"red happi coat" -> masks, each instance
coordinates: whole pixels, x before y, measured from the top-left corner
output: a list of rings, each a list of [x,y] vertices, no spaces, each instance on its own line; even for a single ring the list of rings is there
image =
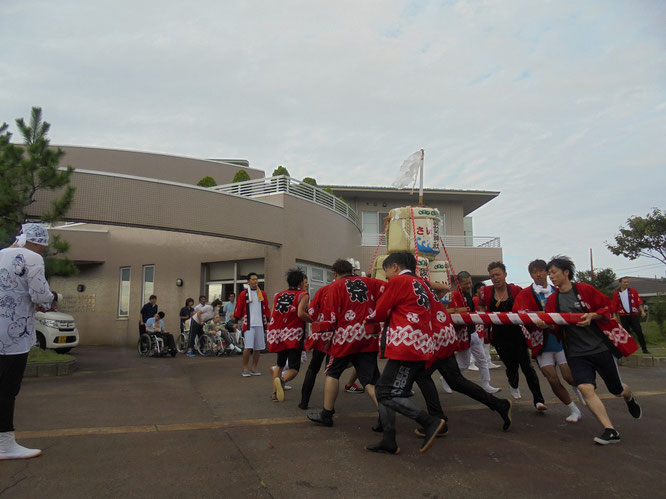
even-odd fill
[[[384,330],[381,337],[381,346],[380,353],[381,357],[395,360],[416,361],[430,361],[433,353],[433,336],[431,324],[431,304],[437,300],[423,280],[412,273],[404,273],[390,279],[385,291],[377,303],[376,310],[367,317],[369,322],[385,322]]]
[[[620,297],[620,290],[617,290],[613,293],[611,301],[610,312],[613,314],[617,313],[622,316],[638,314],[640,311],[639,307],[644,303],[637,291],[632,288],[627,288],[630,308],[630,312],[625,310]]]
[[[491,300],[493,299],[494,293],[494,286],[491,285],[480,288],[479,293],[479,308],[483,307],[483,311],[489,312]],[[514,284],[507,283],[507,286],[510,297],[515,303],[515,297],[521,292],[523,288]],[[493,326],[489,326],[487,338],[492,341]],[[527,341],[529,347],[529,333],[526,329],[522,328]]]
[[[431,304],[431,325],[433,341],[433,352],[431,361],[427,363],[429,365],[435,361],[449,357],[457,350],[461,349],[457,338],[456,329],[446,308],[441,301],[434,297],[434,301]]]
[[[273,353],[288,349],[301,349],[305,328],[305,323],[298,316],[298,310],[299,302],[305,297],[309,296],[306,291],[289,289],[275,295],[273,310],[270,321],[268,325],[266,338],[269,352]]]
[[[531,285],[522,290],[514,299],[513,312],[534,312],[543,311]],[[529,337],[527,343],[531,351],[532,359],[540,355],[546,342],[546,338],[548,334],[556,334],[559,340],[559,335],[552,330],[547,329],[542,330],[534,325],[526,325],[523,330],[528,332]]]
[[[324,314],[334,325],[334,330],[330,341],[327,346],[326,352],[333,357],[343,357],[354,353],[367,352],[377,352],[379,348],[377,335],[370,331],[364,326],[363,322],[368,315],[374,311],[377,300],[384,291],[386,283],[380,280],[366,277],[352,276],[337,278],[329,287],[326,299]]]
[[[584,312],[594,312],[605,317],[600,320],[595,320],[590,327],[595,333],[603,336],[606,344],[615,357],[629,356],[639,348],[629,333],[615,320],[610,318],[610,299],[590,284],[582,283],[572,283],[579,302]],[[545,312],[559,312],[558,296],[560,290],[556,291],[550,295],[546,304]],[[561,328],[555,326],[562,339],[566,350],[566,335],[561,334]]]
[[[236,301],[236,305],[233,314],[235,318],[242,321],[242,332],[248,330],[249,324],[248,315],[249,309],[247,301],[248,297],[248,292],[245,288],[239,295]],[[265,328],[270,317],[270,309],[268,304],[268,300],[266,292],[257,287],[257,292],[262,294],[263,298],[261,302],[262,320]]]
[[[456,333],[459,350],[467,350],[470,346],[470,339],[467,325],[455,326]],[[463,294],[460,290],[457,290],[452,293],[451,300],[449,304],[449,308],[466,308],[469,310],[468,304]],[[476,310],[471,310],[469,311],[473,312]]]
[[[319,289],[309,304],[308,313],[312,319],[316,322],[329,320],[325,313],[327,299],[327,295],[329,290],[330,284]],[[311,330],[306,339],[304,348],[307,350],[315,349],[324,352],[328,343],[333,335],[333,331],[315,332]]]

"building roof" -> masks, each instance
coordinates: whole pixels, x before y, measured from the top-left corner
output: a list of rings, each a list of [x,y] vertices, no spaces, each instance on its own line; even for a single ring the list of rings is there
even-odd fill
[[[424,201],[427,206],[429,200],[439,202],[455,202],[462,203],[463,207],[464,216],[468,215],[480,207],[489,202],[501,193],[497,191],[463,190],[451,189],[442,189],[426,188],[424,191]],[[400,200],[413,196],[418,200],[418,189],[415,189],[411,195],[409,190],[405,189],[397,189],[392,187],[370,186],[353,186],[331,185],[323,185],[319,187],[325,188],[328,187],[332,189],[336,195],[349,199],[356,197],[361,197],[365,199],[388,200]]]
[[[651,296],[655,296],[660,293],[666,294],[666,278],[651,278],[627,276],[630,282],[629,286],[637,290],[637,291],[642,297]],[[619,288],[619,282],[614,285],[615,289]]]

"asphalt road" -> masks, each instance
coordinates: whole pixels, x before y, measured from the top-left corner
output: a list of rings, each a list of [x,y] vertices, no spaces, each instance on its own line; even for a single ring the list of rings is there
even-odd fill
[[[413,422],[398,415],[398,441],[403,451],[399,456],[375,455],[363,449],[378,437],[369,430],[377,415],[367,394],[339,394],[334,428],[313,426],[297,406],[302,376],[295,379],[284,403],[271,403],[268,370],[276,355],[262,356],[260,377],[240,377],[240,358],[139,358],[133,349],[81,346],[74,351],[80,369],[69,377],[25,379],[18,399],[16,413],[17,439],[25,445],[44,449],[43,455],[33,460],[0,462],[0,496],[5,497],[360,497],[666,497],[663,478],[666,467],[666,370],[654,368],[620,368],[624,380],[637,392],[645,414],[640,421],[630,417],[623,402],[607,395],[606,405],[623,441],[619,445],[600,447],[591,440],[602,431],[587,409],[580,424],[564,423],[567,412],[541,377],[549,410],[538,414],[529,402],[521,401],[514,407],[511,431],[502,432],[500,416],[460,394],[439,394],[449,418],[450,431],[425,454],[419,454],[420,439],[413,434]],[[505,388],[499,395],[509,396],[503,369],[491,371],[494,385]],[[321,374],[310,405],[321,407],[323,379]],[[468,378],[478,381],[478,374],[467,372]],[[417,387],[415,401],[424,405]],[[521,392],[529,393],[521,377]]]

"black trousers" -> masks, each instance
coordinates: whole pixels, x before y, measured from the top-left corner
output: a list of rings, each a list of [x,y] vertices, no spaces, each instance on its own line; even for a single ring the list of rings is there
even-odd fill
[[[645,339],[642,330],[639,317],[638,315],[633,314],[631,315],[621,315],[620,318],[621,324],[628,332],[633,333],[636,337],[643,352],[647,351]]]
[[[482,403],[494,411],[498,409],[502,400],[488,393],[480,386],[465,378],[462,374],[458,366],[455,356],[452,355],[446,358],[438,360],[426,372],[426,376],[417,378],[416,382],[424,397],[429,414],[439,417],[443,419],[448,419],[444,414],[440,402],[436,386],[432,379],[432,374],[438,370],[452,389]]]
[[[412,387],[415,381],[425,379],[427,376],[424,361],[408,361],[389,359],[386,364],[375,386],[375,392],[379,408],[379,416],[384,432],[383,439],[394,442],[395,438],[395,413],[398,412],[417,422],[424,427],[435,420],[446,419],[438,414],[436,417],[421,409],[410,399]]]
[[[145,324],[139,324],[139,336],[146,333],[146,328]]]
[[[0,355],[0,432],[7,432],[14,431],[14,427],[13,420],[14,416],[15,400],[20,390],[21,385],[28,357],[28,353],[15,355]]]
[[[544,399],[540,389],[539,380],[531,361],[529,351],[524,336],[519,328],[511,328],[507,330],[503,330],[497,334],[493,333],[492,343],[505,366],[507,378],[509,383],[512,388],[518,388],[519,382],[519,369],[521,369],[524,375],[529,388],[532,393],[534,405],[539,402],[543,403]]]
[[[194,349],[195,339],[198,336],[203,336],[203,327],[192,319],[190,328],[188,345],[188,349],[192,350]]]
[[[315,383],[317,375],[320,370],[322,365],[327,357],[327,354],[315,349],[312,352],[312,357],[305,375],[301,392],[301,403],[304,407],[308,405]]]

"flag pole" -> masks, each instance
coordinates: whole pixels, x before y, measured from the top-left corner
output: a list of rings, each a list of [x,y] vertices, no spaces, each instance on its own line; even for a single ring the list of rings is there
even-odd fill
[[[424,149],[421,149],[421,154],[420,175],[420,179],[419,200],[419,206],[422,207],[424,206],[423,197],[423,184],[424,162]]]

